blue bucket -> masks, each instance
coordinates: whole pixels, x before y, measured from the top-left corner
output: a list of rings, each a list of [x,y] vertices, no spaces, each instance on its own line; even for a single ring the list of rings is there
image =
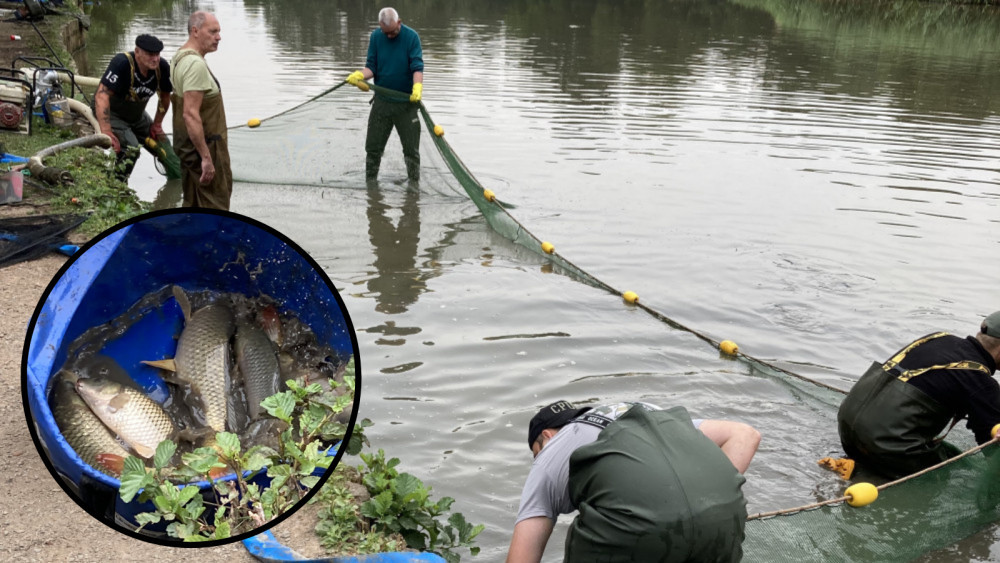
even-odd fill
[[[123,503],[118,495],[119,481],[85,464],[60,434],[46,397],[47,384],[67,360],[68,346],[86,330],[115,319],[147,294],[176,284],[188,291],[208,290],[241,293],[252,297],[262,293],[274,298],[280,310],[289,311],[313,329],[320,343],[328,345],[343,360],[354,354],[358,389],[361,372],[353,326],[337,292],[320,267],[293,242],[258,222],[230,213],[190,209],[172,210],[143,215],[97,237],[63,267],[48,288],[29,327],[29,345],[23,367],[24,386],[34,438],[50,470],[84,509],[107,523],[112,519],[127,531],[135,530],[135,514],[153,510],[151,504]],[[166,398],[166,389],[156,370],[139,362],[173,356],[182,322],[180,308],[170,299],[165,306],[145,316],[116,339],[110,341],[98,352],[113,359],[157,401]],[[360,396],[357,391],[347,438],[353,428]],[[277,523],[293,511],[288,511],[254,532],[255,534]],[[210,483],[195,484],[210,493]],[[338,447],[332,468],[343,453]]]

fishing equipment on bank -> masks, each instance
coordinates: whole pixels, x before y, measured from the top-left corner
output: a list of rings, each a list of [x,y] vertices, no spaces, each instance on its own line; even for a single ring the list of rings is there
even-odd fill
[[[0,219],[0,268],[37,258],[53,251],[70,255],[75,252],[76,247],[68,243],[64,237],[69,232],[87,220],[87,214],[62,214],[60,215],[33,215]]]
[[[873,483],[849,490],[845,484],[836,494],[818,490],[813,493],[825,501],[753,515],[747,523],[743,548],[745,561],[906,561],[932,550],[950,545],[1000,519],[1000,455],[986,457],[981,450],[998,447],[993,442],[978,448],[954,436],[955,444],[966,452],[928,472],[875,488]],[[716,339],[678,322],[656,308],[656,298],[614,288],[557,252],[558,241],[544,241],[533,234],[508,211],[512,207],[493,186],[484,186],[464,164],[444,136],[444,127],[436,122],[423,102],[418,113],[425,126],[422,130],[420,191],[452,196],[457,192],[472,201],[495,233],[538,256],[548,271],[560,273],[618,297],[627,306],[641,310],[669,327],[689,333],[720,351],[720,358],[741,363],[748,371],[747,377],[768,378],[786,389],[814,415],[813,424],[822,424],[836,437],[836,412],[846,391],[752,356],[733,341]],[[230,129],[229,138],[235,181],[267,184],[328,187],[357,186],[364,174],[364,124],[369,96],[360,96],[352,89],[335,93],[347,82],[340,82],[304,103],[273,116]],[[394,135],[383,156],[383,181],[404,185],[405,167]],[[408,99],[408,95],[368,84],[369,90],[397,99]],[[815,460],[827,452],[816,452]]]

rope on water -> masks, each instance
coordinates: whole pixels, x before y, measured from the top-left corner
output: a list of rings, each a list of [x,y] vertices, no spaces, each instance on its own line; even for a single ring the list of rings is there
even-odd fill
[[[936,470],[980,451],[989,446],[1000,442],[1000,433],[996,438],[971,448],[953,457],[922,470],[876,487],[878,491],[884,490]],[[848,494],[837,498],[801,506],[797,507],[755,514],[747,517],[747,521],[758,519],[765,519],[777,516],[787,515],[819,508],[824,506],[846,502],[851,498]]]
[[[474,190],[485,190],[482,185],[458,157],[443,136],[431,135],[436,147],[453,173],[473,200],[490,222],[488,211],[500,211],[533,241],[533,245],[523,245],[567,270],[589,285],[599,288],[621,297],[624,293],[609,285],[554,251],[548,252],[542,250],[541,241],[508,212],[498,199],[489,199]],[[832,391],[846,395],[847,391],[836,387],[801,375],[741,352],[736,352],[735,356],[751,364],[755,364]],[[688,332],[718,349],[721,342],[705,335],[676,321],[659,311],[643,303],[635,302],[635,305],[658,320],[676,329]],[[407,94],[369,83],[370,89],[391,99],[408,100]],[[435,124],[422,101],[419,105],[420,112],[428,128],[433,131]],[[341,83],[323,94],[329,92],[344,84]],[[475,189],[469,189],[469,183],[474,185]]]

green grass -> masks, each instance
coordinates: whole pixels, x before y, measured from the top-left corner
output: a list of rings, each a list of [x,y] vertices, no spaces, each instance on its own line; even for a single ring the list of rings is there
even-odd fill
[[[45,159],[45,165],[66,169],[73,175],[73,183],[62,186],[47,186],[31,180],[26,181],[25,201],[33,206],[36,213],[71,213],[92,212],[91,217],[75,232],[90,237],[127,219],[150,210],[152,203],[140,201],[134,191],[114,176],[113,169],[115,158],[109,151],[100,149],[72,148]],[[0,140],[2,152],[25,157],[29,157],[48,147],[76,138],[72,131],[45,124],[41,118],[35,116],[31,135],[5,132]],[[76,20],[69,16],[49,16],[36,25],[52,48],[52,52],[30,27],[26,27],[21,34],[25,42],[34,51],[31,56],[47,58],[55,64],[72,64],[72,58],[62,43],[60,30],[64,24]],[[11,164],[0,165],[0,172],[10,170]],[[26,67],[31,65],[21,61],[14,66]],[[0,61],[6,68],[12,61]],[[83,101],[78,89],[75,97]]]
[[[50,186],[50,190],[32,190],[28,192],[30,200],[37,206],[47,206],[50,213],[71,213],[92,212],[91,216],[78,228],[78,232],[89,237],[97,234],[129,218],[151,210],[151,203],[140,201],[135,192],[114,175],[115,156],[109,152],[101,149],[77,147],[65,150],[45,159],[45,165],[65,169],[73,176],[73,183],[61,186]],[[71,131],[37,123],[33,135],[5,135],[3,141],[5,152],[21,156],[32,156],[42,149],[76,138]],[[11,165],[3,165],[0,170],[9,169]]]

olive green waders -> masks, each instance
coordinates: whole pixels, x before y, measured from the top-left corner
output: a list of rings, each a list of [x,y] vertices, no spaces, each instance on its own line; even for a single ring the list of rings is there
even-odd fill
[[[421,129],[418,113],[419,105],[408,101],[390,101],[376,95],[373,100],[369,116],[366,143],[366,180],[373,180],[377,178],[383,153],[394,126],[403,148],[403,152],[408,178],[415,181],[420,178],[420,162],[419,145]]]
[[[634,407],[601,432],[597,440],[576,450],[570,458],[569,496],[580,512],[570,528],[566,541],[565,562],[704,562],[740,560],[747,511],[741,488],[745,480],[717,445],[694,427],[686,410],[680,406],[656,412]]]
[[[864,467],[894,479],[911,474],[943,461],[959,453],[958,449],[937,437],[953,420],[954,413],[907,381],[928,371],[943,369],[980,369],[989,373],[986,367],[974,362],[962,362],[903,371],[898,365],[909,351],[926,341],[947,334],[937,333],[913,342],[884,364],[873,363],[842,402],[838,412],[838,429],[844,451]]]
[[[174,149],[181,163],[183,190],[183,206],[209,208],[228,210],[232,191],[232,181],[225,111],[220,88],[220,95],[203,98],[200,110],[205,141],[209,150],[215,170],[214,178],[207,184],[200,184],[201,168],[201,158],[189,136],[183,118],[184,105],[183,96],[173,92],[171,98],[173,109]],[[185,56],[195,55],[193,52],[183,52],[175,59],[174,65]]]

